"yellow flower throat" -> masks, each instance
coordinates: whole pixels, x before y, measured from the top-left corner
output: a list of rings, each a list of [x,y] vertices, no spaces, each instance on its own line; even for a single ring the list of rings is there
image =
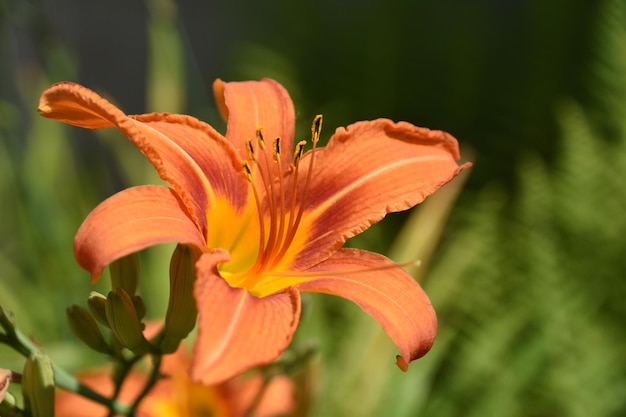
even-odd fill
[[[307,141],[301,141],[296,144],[292,160],[288,167],[284,167],[281,157],[281,137],[274,138],[269,150],[259,126],[256,131],[256,151],[252,138],[246,141],[248,159],[242,161],[243,172],[251,185],[247,207],[238,214],[225,200],[219,199],[209,212],[209,247],[220,247],[229,250],[231,260],[218,266],[221,275],[232,287],[245,288],[253,295],[263,297],[280,291],[311,278],[306,275],[289,269],[307,239],[310,223],[303,214],[311,180],[316,148],[322,125],[322,115],[317,115],[312,123],[312,148],[305,172],[300,172],[300,161]],[[298,187],[299,181],[304,181],[304,186]]]

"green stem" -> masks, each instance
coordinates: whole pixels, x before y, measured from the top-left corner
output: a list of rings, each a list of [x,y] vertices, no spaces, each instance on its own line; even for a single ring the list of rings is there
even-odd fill
[[[127,414],[129,407],[116,401],[101,395],[79,381],[64,369],[51,361],[54,375],[55,385],[59,387],[76,393],[91,400],[106,406],[116,414]],[[0,342],[1,342],[11,347],[23,356],[28,357],[33,353],[42,351],[32,343],[32,341],[16,328],[0,306],[0,326],[3,327],[6,333],[0,336]]]
[[[152,371],[148,380],[142,392],[138,395],[133,404],[126,415],[128,417],[134,416],[135,411],[143,399],[150,391],[158,381],[161,378],[160,369],[162,359],[162,355],[158,354],[152,354],[153,364]]]

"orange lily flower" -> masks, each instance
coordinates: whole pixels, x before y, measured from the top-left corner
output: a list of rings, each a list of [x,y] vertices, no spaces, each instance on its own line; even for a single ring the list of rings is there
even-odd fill
[[[196,265],[195,297],[198,307],[198,336],[193,349],[192,376],[208,385],[222,381],[251,367],[273,361],[287,348],[299,322],[301,291],[331,293],[352,300],[381,324],[401,352],[397,363],[402,369],[429,350],[436,335],[436,316],[427,295],[409,274],[384,256],[362,250],[341,248],[345,241],[392,212],[411,208],[457,175],[467,164],[458,166],[458,144],[450,134],[385,119],[359,122],[336,130],[325,147],[317,147],[321,126],[321,117],[314,118],[310,151],[304,152],[305,142],[294,144],[295,112],[289,95],[279,83],[268,79],[258,81],[213,83],[219,109],[228,122],[225,137],[209,125],[189,116],[168,114],[128,115],[89,89],[66,81],[50,86],[42,95],[38,109],[43,116],[90,129],[116,127],[137,146],[171,187],[150,185],[125,189],[104,201],[90,213],[76,234],[74,247],[76,260],[97,280],[103,268],[118,258],[156,244],[172,241],[196,246],[204,252]]]
[[[158,381],[154,387],[140,403],[136,413],[137,417],[189,417],[210,415],[216,417],[243,417],[249,415],[256,417],[282,416],[293,411],[296,405],[293,381],[285,375],[274,376],[263,392],[263,377],[259,374],[248,376],[241,376],[214,386],[208,386],[192,382],[187,372],[189,359],[182,347],[175,353],[164,357],[161,370],[164,377]],[[109,414],[107,407],[69,391],[58,391],[55,400],[55,415],[62,417],[105,416]],[[114,387],[110,377],[111,369],[106,367],[80,374],[78,377],[82,383],[105,396],[113,395]],[[129,403],[137,398],[147,381],[149,375],[137,369],[129,374],[123,385],[118,398],[122,402]],[[260,394],[262,399],[255,404],[256,396]],[[252,407],[252,414],[247,414]]]

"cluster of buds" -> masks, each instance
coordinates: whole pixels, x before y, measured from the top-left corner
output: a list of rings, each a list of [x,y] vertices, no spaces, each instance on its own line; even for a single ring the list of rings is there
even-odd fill
[[[145,301],[137,293],[139,277],[138,259],[134,254],[120,259],[110,266],[112,289],[106,296],[97,292],[92,292],[87,301],[87,308],[75,304],[66,310],[70,328],[79,340],[95,351],[113,356],[121,355],[124,348],[138,356],[148,353],[165,354],[175,352],[181,341],[188,336],[195,325],[197,312],[193,291],[193,285],[195,277],[195,263],[200,255],[197,249],[184,245],[178,245],[173,254],[170,265],[170,289],[169,302],[163,329],[149,341],[144,334],[146,309]],[[108,341],[103,332],[103,328],[110,331],[112,337]]]
[[[0,369],[0,415],[4,417],[22,416],[24,412],[31,417],[54,417],[55,409],[55,383],[53,367],[49,357],[45,353],[37,351],[30,354],[25,363],[22,374],[16,373],[6,369]],[[24,407],[22,411],[18,405],[16,399],[8,390],[9,386],[11,382],[21,383]]]

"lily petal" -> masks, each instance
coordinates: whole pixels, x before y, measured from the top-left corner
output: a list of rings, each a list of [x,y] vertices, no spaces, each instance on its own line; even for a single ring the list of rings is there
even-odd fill
[[[426,354],[433,344],[437,329],[437,319],[433,308],[426,294],[414,279],[400,267],[375,270],[393,265],[393,262],[381,255],[357,249],[341,249],[320,264],[307,271],[330,273],[337,271],[337,276],[319,278],[305,282],[297,286],[300,291],[315,292],[337,295],[353,301],[380,323],[385,331],[397,346],[403,358],[407,363]],[[364,271],[349,273],[345,271]]]
[[[226,197],[234,208],[242,208],[247,198],[247,184],[237,153],[227,140],[207,124],[189,116],[164,114],[154,114],[135,116],[128,116],[115,106],[91,90],[71,82],[62,82],[53,85],[44,91],[41,97],[38,109],[44,117],[56,119],[76,126],[94,129],[108,127],[116,127],[133,142],[154,166],[161,177],[175,189],[184,203],[185,209],[201,230],[206,230],[205,211],[213,192]]]
[[[458,165],[459,153],[456,140],[448,133],[417,127],[405,122],[395,123],[387,119],[379,119],[374,121],[358,122],[344,128],[339,128],[330,139],[327,146],[316,151],[311,183],[308,193],[306,221],[310,226],[310,233],[295,262],[295,268],[305,269],[323,260],[340,247],[347,239],[360,233],[389,213],[408,209],[421,202],[429,195],[454,178],[462,170],[471,164]],[[311,159],[310,151],[300,160],[300,167],[307,167]],[[303,194],[304,182],[301,182],[299,194]]]
[[[295,112],[291,98],[283,86],[271,79],[263,79],[259,81],[227,82],[217,79],[213,84],[215,99],[222,115],[227,121],[227,131],[226,136],[239,151],[242,159],[249,158],[244,142],[249,138],[254,138],[257,127],[262,127],[264,136],[270,140],[274,140],[277,136],[281,138],[281,148],[287,151],[282,152],[283,166],[287,167],[291,160],[295,130]]]
[[[80,265],[92,273],[92,282],[97,281],[104,267],[121,257],[159,243],[172,242],[194,244],[201,248],[205,245],[204,238],[192,220],[184,214],[181,202],[172,189],[162,186],[140,186],[126,189],[101,202],[88,216],[80,227],[74,240],[74,255]]]
[[[228,140],[208,124],[189,116],[177,114],[155,113],[143,115],[134,115],[128,116],[157,132],[151,132],[146,129],[146,135],[151,142],[159,143],[162,135],[182,149],[200,169],[208,182],[211,193],[227,199],[231,207],[236,210],[241,210],[247,202],[249,184],[242,169],[242,164],[237,151]],[[173,159],[171,165],[179,163],[184,165],[184,161]]]
[[[299,321],[300,311],[300,295],[294,291],[281,292],[264,298],[256,298],[243,288],[233,288],[218,274],[217,265],[231,259],[226,250],[216,249],[202,255],[196,266],[198,272],[194,294],[198,307],[198,337],[194,345],[191,371],[192,379],[208,385],[219,383],[236,375],[253,366],[268,363],[276,359],[290,343]]]

